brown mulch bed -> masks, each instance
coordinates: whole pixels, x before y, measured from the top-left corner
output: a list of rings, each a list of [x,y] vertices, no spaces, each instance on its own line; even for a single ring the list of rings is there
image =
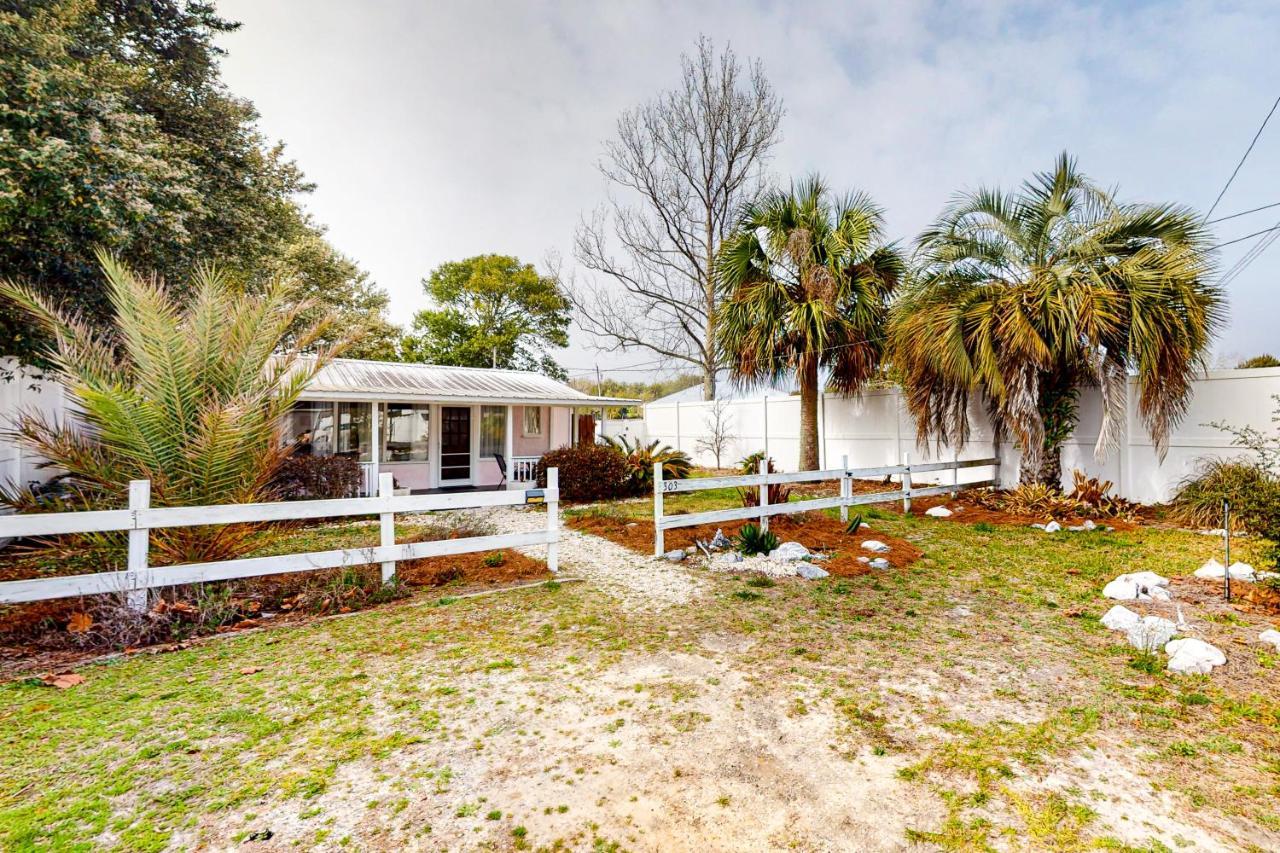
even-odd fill
[[[867,564],[857,561],[858,556],[885,557],[893,568],[904,568],[924,555],[914,544],[872,528],[865,528],[854,534],[845,533],[844,524],[837,519],[818,513],[801,513],[795,515],[777,516],[770,518],[769,527],[781,541],[797,541],[812,551],[827,553],[831,558],[818,564],[834,576],[853,577],[869,572]],[[652,521],[584,515],[568,517],[565,522],[573,529],[600,536],[641,554],[653,554],[654,534]],[[664,540],[667,549],[695,547],[694,540],[709,541],[719,527],[727,536],[734,537],[744,524],[753,523],[749,520],[666,530]],[[875,538],[891,547],[887,554],[874,554],[861,548],[860,543]]]
[[[60,599],[0,608],[0,678],[40,668],[58,668],[111,650],[96,644],[80,648],[68,630],[72,617],[87,610],[84,599]],[[459,595],[553,579],[544,562],[512,550],[495,551],[419,559],[398,563],[398,576],[407,587]],[[342,570],[267,576],[236,581],[233,599],[243,619],[218,627],[216,633],[226,633],[255,628],[301,625],[329,615],[380,606],[353,598],[349,606],[340,604],[320,611],[306,609],[307,595],[332,583]],[[492,567],[484,562],[489,553],[501,553],[502,564]],[[149,648],[163,650],[173,644],[163,639]],[[366,568],[376,581],[377,567]],[[275,613],[268,619],[261,613]]]
[[[948,495],[939,495],[912,499],[911,516],[924,516],[927,509],[937,506],[945,506],[953,512],[952,516],[935,520],[973,524],[983,522],[997,525],[1014,526],[1028,526],[1035,523],[1044,524],[1056,519],[1063,527],[1082,525],[1086,519],[1078,516],[1042,516],[1015,513],[981,506],[974,499],[974,491],[962,489],[954,500]],[[1120,531],[1131,531],[1139,528],[1145,519],[1141,514],[1136,518],[1092,518],[1097,526],[1108,526]],[[893,490],[897,486],[880,482],[855,481],[854,491],[859,494]],[[902,514],[901,500],[876,504],[877,509]]]

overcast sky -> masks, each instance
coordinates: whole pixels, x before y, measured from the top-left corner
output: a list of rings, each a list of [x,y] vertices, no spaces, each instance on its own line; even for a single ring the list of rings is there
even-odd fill
[[[255,101],[264,133],[281,141],[319,188],[305,201],[340,250],[357,260],[391,296],[392,320],[403,325],[426,303],[419,280],[441,262],[497,251],[539,264],[553,249],[570,258],[572,233],[580,216],[606,198],[595,163],[619,113],[677,82],[679,59],[701,33],[761,61],[787,109],[772,170],[783,180],[817,170],[835,187],[867,189],[886,209],[890,233],[906,242],[925,225],[956,189],[984,184],[1015,185],[1066,149],[1078,156],[1085,173],[1131,200],[1173,201],[1207,211],[1280,91],[1280,2],[1037,3],[1013,2],[718,3],[710,2],[421,2],[409,0],[222,0],[219,11],[244,26],[225,40],[224,76],[232,91]],[[1271,248],[1231,284],[1231,325],[1218,344],[1219,359],[1280,350],[1280,248]],[[1280,201],[1280,111],[1221,203],[1215,217]],[[625,371],[654,357],[640,352],[599,355],[576,329],[573,346],[559,360],[577,375],[599,364],[621,378],[643,379],[646,371]],[[1214,225],[1223,241],[1278,224],[1279,207]],[[1230,268],[1257,240],[1223,248],[1220,265]]]

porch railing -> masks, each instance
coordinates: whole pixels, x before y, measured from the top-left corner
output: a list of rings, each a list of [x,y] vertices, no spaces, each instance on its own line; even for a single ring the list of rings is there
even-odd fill
[[[540,459],[540,456],[513,456],[511,462],[511,472],[510,481],[514,483],[536,481],[536,466]]]

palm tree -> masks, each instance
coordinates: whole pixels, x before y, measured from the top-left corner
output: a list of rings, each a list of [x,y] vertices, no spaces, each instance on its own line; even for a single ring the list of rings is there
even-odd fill
[[[905,266],[897,248],[883,243],[883,212],[862,192],[835,199],[820,178],[812,175],[787,191],[773,190],[746,209],[736,230],[724,241],[716,267],[719,285],[726,291],[717,341],[737,382],[748,385],[796,376],[801,398],[801,470],[814,470],[819,466],[817,416],[820,366],[829,370],[828,388],[855,394],[879,369],[888,299]]]
[[[306,384],[342,344],[338,342],[312,359],[276,352],[286,333],[299,348],[313,344],[329,323],[326,317],[314,320],[299,333],[294,320],[311,306],[293,300],[291,284],[276,280],[260,298],[242,294],[222,274],[209,267],[197,269],[184,308],[171,298],[157,279],[139,277],[108,254],[98,254],[115,316],[111,329],[97,329],[61,311],[28,288],[0,281],[0,294],[26,309],[49,333],[55,344],[46,355],[53,375],[72,399],[76,422],[59,422],[37,415],[22,415],[13,427],[19,442],[66,472],[69,491],[62,508],[72,510],[124,507],[130,479],[150,479],[153,506],[188,506],[251,502],[270,496],[269,479],[288,452],[276,438],[280,421]],[[243,553],[250,541],[245,525],[156,530],[152,535],[152,549],[174,562],[226,559]],[[6,493],[4,499],[20,509],[39,508],[30,492]]]
[[[1078,421],[1077,390],[1082,383],[1099,385],[1104,403],[1095,454],[1101,456],[1121,438],[1130,374],[1138,388],[1138,410],[1162,458],[1169,431],[1187,410],[1191,382],[1204,366],[1210,341],[1224,319],[1223,293],[1208,280],[1212,270],[1207,233],[1192,211],[1172,205],[1122,204],[1079,172],[1075,161],[1063,153],[1051,171],[1035,175],[1017,194],[985,189],[959,195],[919,240],[912,279],[893,309],[890,321],[890,359],[904,386],[922,443],[932,437],[959,446],[968,438],[968,406],[973,397],[987,405],[999,433],[1012,432],[1023,453],[1021,480],[1060,487],[1061,447]]]

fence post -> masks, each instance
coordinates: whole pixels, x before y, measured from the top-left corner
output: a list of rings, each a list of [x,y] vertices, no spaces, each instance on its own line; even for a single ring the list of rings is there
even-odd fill
[[[394,511],[385,511],[380,514],[380,545],[384,547],[395,546]],[[394,496],[394,479],[392,473],[380,473],[378,480],[379,487],[378,494],[380,498],[388,501]],[[396,561],[382,561],[381,566],[382,581],[384,585],[392,583],[396,575]]]
[[[547,501],[547,529],[548,535],[547,562],[548,570],[553,574],[558,573],[559,507],[558,492],[558,467],[551,467],[546,470],[547,490],[554,490],[555,497]]]
[[[904,514],[909,514],[911,509],[911,499],[910,495],[911,485],[911,474],[910,470],[911,454],[908,452],[903,455],[904,470],[901,479],[901,485],[904,495],[903,500]]]
[[[840,508],[840,515],[841,521],[847,523],[849,519],[849,506],[848,501],[851,496],[851,481],[848,475],[848,454],[841,456],[841,464],[842,470],[840,482],[840,497],[842,501]]]
[[[959,468],[958,450],[953,450],[953,488],[950,493],[951,499],[955,499],[958,495],[959,477]]]
[[[661,525],[664,512],[663,464],[656,461],[653,466],[654,496],[654,556],[662,556],[665,552],[664,543],[664,532]]]
[[[126,588],[126,602],[129,609],[138,612],[143,612],[147,609],[148,587],[147,579],[149,538],[149,528],[138,528],[136,511],[148,509],[150,504],[150,480],[132,480],[129,484],[129,509],[134,511],[134,527],[129,530],[128,537]]]
[[[767,480],[769,461],[767,456],[759,461],[759,473],[762,478],[759,488],[759,504],[762,511],[760,518],[760,527],[761,531],[767,531],[769,524],[769,517],[764,511],[769,505],[769,488]]]

